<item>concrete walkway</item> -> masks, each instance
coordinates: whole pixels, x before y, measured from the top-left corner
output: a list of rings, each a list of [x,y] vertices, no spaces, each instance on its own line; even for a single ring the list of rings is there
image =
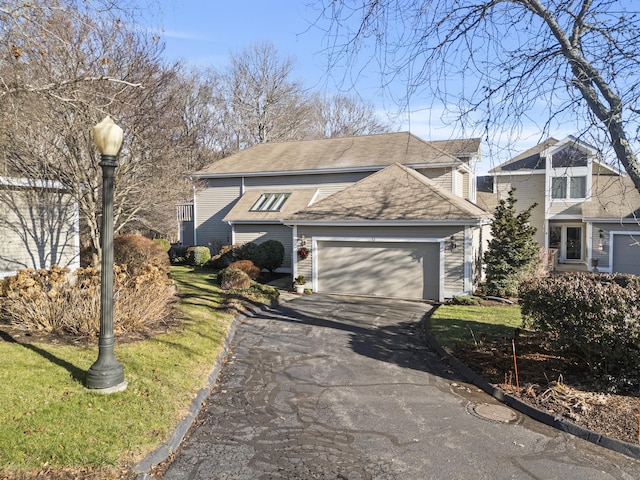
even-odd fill
[[[424,341],[420,324],[432,306],[418,302],[323,295],[300,296],[282,305],[239,321],[229,356],[217,384],[165,475],[165,479],[460,479],[640,479],[640,462],[541,424],[510,409],[462,380]]]

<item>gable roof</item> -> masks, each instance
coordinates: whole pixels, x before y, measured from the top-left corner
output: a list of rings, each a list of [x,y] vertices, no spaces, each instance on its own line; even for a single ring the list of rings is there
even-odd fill
[[[489,173],[498,175],[509,172],[525,171],[529,173],[534,170],[545,170],[546,164],[544,155],[553,155],[564,152],[565,146],[575,146],[579,150],[585,150],[595,154],[597,149],[576,137],[569,135],[562,140],[558,140],[552,137],[533,147],[525,151],[508,161],[490,170]],[[594,156],[593,163],[605,171],[610,173],[621,174],[619,170]]]
[[[480,139],[449,140],[432,142],[425,141],[407,132],[399,132],[362,136],[260,144],[215,162],[204,169],[194,173],[195,177],[244,176],[274,174],[294,174],[327,171],[377,170],[394,163],[400,163],[412,166],[456,165],[467,161],[471,157],[478,154],[480,146]]]
[[[286,218],[284,222],[293,224],[306,221],[406,221],[460,223],[474,223],[490,217],[488,213],[470,202],[455,195],[437,186],[434,182],[412,169],[396,163],[363,179],[351,186],[324,199]]]
[[[540,155],[543,151],[552,146],[557,144],[560,141],[552,137],[543,142],[525,151],[508,161],[490,170],[489,173],[497,173],[509,171],[545,169],[545,162]]]

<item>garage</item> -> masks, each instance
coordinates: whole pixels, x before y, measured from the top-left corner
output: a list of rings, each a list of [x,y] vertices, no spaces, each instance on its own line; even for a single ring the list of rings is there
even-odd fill
[[[317,291],[325,293],[335,293],[416,299],[440,300],[441,280],[440,242],[423,242],[355,241],[351,240],[333,241],[319,241],[317,245]]]
[[[613,273],[624,273],[640,275],[640,231],[637,235],[623,234],[614,234],[613,239]]]

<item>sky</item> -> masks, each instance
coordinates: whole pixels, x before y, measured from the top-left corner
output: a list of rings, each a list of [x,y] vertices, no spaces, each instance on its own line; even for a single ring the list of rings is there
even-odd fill
[[[373,104],[382,119],[394,121],[394,129],[408,131],[426,140],[438,140],[464,136],[464,132],[454,132],[439,121],[440,112],[431,107],[425,99],[413,99],[409,110],[403,109],[398,117],[399,108],[380,87],[381,76],[372,63],[360,70],[357,77],[344,79],[345,72],[350,71],[342,68],[327,69],[326,43],[327,38],[321,27],[322,23],[316,21],[319,12],[308,6],[309,0],[161,0],[161,14],[158,20],[162,26],[161,35],[166,45],[165,56],[172,60],[180,59],[194,65],[222,68],[226,65],[232,52],[238,52],[256,42],[269,41],[275,45],[281,55],[291,55],[296,62],[292,78],[314,91],[325,91],[330,94],[339,91],[358,94],[362,99]],[[533,125],[525,128],[521,139],[515,143],[516,150],[513,155],[535,145],[539,140],[539,129]],[[486,158],[478,166],[478,173],[483,174],[502,161],[508,160],[511,156],[507,155],[503,158]],[[554,137],[561,138],[573,132],[568,131],[553,131]],[[399,82],[391,87],[401,91],[404,86]],[[484,145],[483,152],[491,150]]]

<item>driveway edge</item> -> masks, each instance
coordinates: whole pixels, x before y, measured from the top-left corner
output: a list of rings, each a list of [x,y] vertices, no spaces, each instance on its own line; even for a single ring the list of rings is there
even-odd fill
[[[595,444],[622,454],[640,461],[640,445],[636,445],[593,432],[558,416],[552,415],[547,412],[532,406],[494,386],[438,344],[431,332],[430,315],[423,320],[423,332],[426,340],[432,348],[434,348],[443,361],[447,363],[456,370],[471,383],[504,404],[535,420]]]
[[[179,422],[175,429],[166,442],[161,445],[132,468],[133,472],[137,474],[135,480],[153,480],[149,473],[153,468],[168,459],[170,455],[176,452],[193,423],[204,405],[204,402],[211,392],[216,383],[221,370],[229,354],[231,344],[235,336],[238,322],[248,317],[245,313],[240,313],[234,317],[231,323],[220,354],[216,359],[214,366],[207,379],[207,386],[200,389],[192,401],[186,415]],[[270,308],[280,303],[277,299],[274,303],[260,307],[256,306],[250,306],[246,308],[248,312],[256,313]]]

